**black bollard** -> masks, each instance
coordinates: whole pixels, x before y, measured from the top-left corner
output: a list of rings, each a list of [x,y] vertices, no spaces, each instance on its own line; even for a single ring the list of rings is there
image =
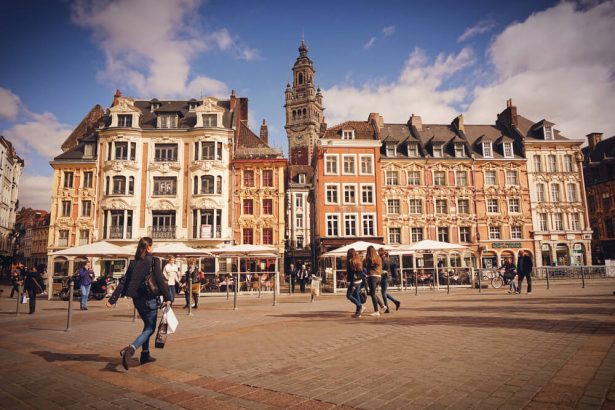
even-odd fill
[[[275,272],[273,278],[273,306],[275,306],[277,305],[276,296],[277,287],[275,286],[277,282],[276,283],[277,277],[277,272]]]
[[[70,277],[68,282],[69,290],[68,310],[67,319],[67,326],[65,331],[67,331],[67,332],[71,329],[72,309],[72,301],[74,294],[74,290],[73,281],[72,277]]]

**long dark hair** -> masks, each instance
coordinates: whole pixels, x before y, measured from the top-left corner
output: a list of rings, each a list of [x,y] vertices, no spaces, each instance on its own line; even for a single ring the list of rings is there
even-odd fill
[[[148,247],[152,246],[153,243],[152,238],[148,237],[142,237],[139,241],[135,254],[135,260],[142,260],[146,256],[148,249]]]

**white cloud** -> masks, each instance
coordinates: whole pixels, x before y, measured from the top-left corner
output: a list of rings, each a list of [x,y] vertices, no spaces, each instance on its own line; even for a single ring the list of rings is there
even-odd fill
[[[56,155],[61,152],[60,147],[63,142],[72,131],[73,127],[69,125],[59,122],[53,114],[49,113],[38,114],[38,113],[27,112],[27,117],[21,122],[8,129],[4,130],[3,133],[13,144],[19,156],[25,159],[34,154],[39,155],[45,159],[50,160]]]
[[[423,51],[417,48],[410,54],[397,80],[389,82],[382,81],[367,83],[359,86],[347,85],[337,85],[324,91],[325,101],[327,109],[327,122],[331,125],[348,120],[365,120],[370,112],[378,111],[389,122],[406,122],[412,112],[421,115],[429,121],[443,121],[450,122],[456,115],[456,110],[452,107],[462,101],[467,92],[464,86],[442,89],[444,82],[459,71],[472,65],[474,61],[474,54],[470,48],[465,48],[455,55],[440,54],[432,62]]]
[[[19,112],[20,105],[21,105],[19,97],[11,92],[10,90],[0,87],[0,118],[3,118],[11,120],[16,118]]]
[[[466,29],[462,35],[458,38],[457,42],[462,42],[468,39],[477,35],[482,34],[489,31],[495,27],[496,25],[495,21],[491,19],[486,19],[480,21],[473,26]]]
[[[382,29],[383,35],[385,37],[387,37],[393,34],[394,34],[395,30],[396,30],[395,26],[387,26]]]
[[[376,37],[371,37],[367,42],[366,44],[365,42],[364,49],[366,50],[371,48],[374,44],[376,40]]]
[[[202,0],[170,0],[156,3],[154,8],[150,0],[116,0],[104,2],[92,0],[76,0],[72,6],[72,18],[75,23],[93,31],[95,40],[104,52],[106,59],[106,69],[99,74],[99,80],[118,83],[131,88],[140,96],[164,98],[185,97],[191,95],[201,95],[225,96],[229,93],[226,84],[209,76],[191,74],[190,60],[196,56],[212,50],[221,50],[230,53],[239,59],[252,60],[260,58],[257,50],[247,48],[234,39],[226,29],[208,32],[202,28],[198,19],[198,10],[202,3]]]
[[[611,1],[578,9],[574,3],[561,3],[549,9],[532,15],[522,22],[510,25],[495,39],[489,50],[489,56],[494,66],[497,80],[490,84],[475,90],[475,98],[468,110],[468,122],[493,122],[496,112],[501,111],[506,99],[512,98],[520,114],[532,120],[549,119],[569,138],[582,138],[589,132],[598,131],[613,135],[615,130],[612,114],[615,103],[615,44],[612,36],[615,25],[615,2]]]
[[[53,176],[31,175],[25,172],[20,179],[18,195],[19,202],[19,206],[30,207],[34,209],[45,210],[50,211],[51,197],[51,189],[53,180]]]

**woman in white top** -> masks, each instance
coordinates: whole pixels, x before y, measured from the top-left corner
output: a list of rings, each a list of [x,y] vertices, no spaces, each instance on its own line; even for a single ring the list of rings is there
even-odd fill
[[[163,274],[167,281],[171,296],[171,302],[173,302],[175,298],[176,292],[176,284],[179,283],[180,277],[179,270],[179,266],[175,262],[175,258],[172,254],[168,257],[168,261],[163,270]]]

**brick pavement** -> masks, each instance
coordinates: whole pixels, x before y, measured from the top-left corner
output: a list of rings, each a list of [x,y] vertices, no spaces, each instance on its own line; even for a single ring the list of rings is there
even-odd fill
[[[179,308],[180,327],[178,333],[169,336],[166,349],[153,351],[158,362],[125,370],[120,365],[118,350],[134,339],[141,327],[141,321],[133,323],[131,303],[123,300],[117,309],[105,309],[102,302],[90,302],[90,311],[74,311],[72,330],[66,333],[66,301],[39,301],[37,314],[14,316],[15,300],[0,297],[0,408],[145,408],[178,409],[361,408],[366,409],[437,408],[615,408],[615,281],[596,281],[583,290],[576,284],[561,284],[548,291],[540,284],[532,295],[510,296],[503,289],[478,292],[467,289],[456,289],[448,296],[445,292],[401,293],[402,310],[377,318],[351,319],[352,305],[341,296],[325,296],[311,305],[308,294],[280,297],[278,306],[272,306],[271,296],[241,296],[237,312],[225,297],[205,298],[190,318]]]

